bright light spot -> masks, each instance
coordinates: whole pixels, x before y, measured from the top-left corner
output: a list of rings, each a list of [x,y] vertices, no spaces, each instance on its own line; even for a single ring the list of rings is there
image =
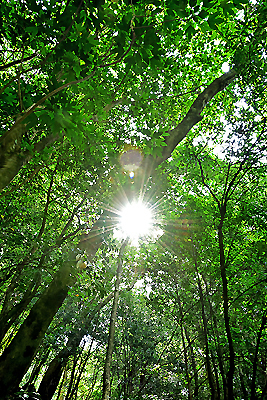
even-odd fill
[[[240,100],[235,103],[235,105],[237,109],[244,108],[245,110],[249,107],[245,100],[246,99],[242,99]]]
[[[153,230],[152,235],[155,239],[157,239],[161,237],[164,233],[164,231],[160,228]]]
[[[134,172],[133,171],[129,173],[129,177],[132,179],[134,176]]]
[[[139,279],[139,281],[138,279],[134,285],[134,288],[139,289],[142,287],[143,287],[144,283],[144,279]]]
[[[137,242],[139,237],[149,234],[152,228],[153,222],[152,213],[150,209],[146,205],[140,201],[133,201],[132,203],[128,203],[122,210],[120,213],[120,217],[119,228],[122,232],[125,237],[129,237],[132,242],[135,243]]]
[[[146,297],[149,297],[150,291],[151,293],[152,288],[149,282],[145,284],[144,279],[140,279],[135,283],[134,287],[136,290],[140,290],[145,289],[146,293]],[[147,279],[148,281],[148,278]]]
[[[225,73],[229,71],[230,69],[229,64],[226,62],[225,61],[222,65],[222,71]]]

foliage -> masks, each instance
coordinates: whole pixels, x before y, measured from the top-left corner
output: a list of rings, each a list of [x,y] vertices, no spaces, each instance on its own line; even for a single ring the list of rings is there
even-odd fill
[[[266,374],[266,64],[266,3],[243,0],[225,1],[121,0],[15,1],[1,2],[0,49],[0,112],[2,124],[0,134],[0,243],[0,297],[1,301],[0,330],[1,345],[0,372],[2,398],[96,399],[100,398],[114,284],[120,245],[112,233],[124,201],[140,195],[155,209],[157,224],[165,232],[159,239],[144,237],[139,247],[128,246],[123,256],[123,269],[111,372],[111,396],[115,399],[265,399],[267,391]],[[32,334],[30,316],[52,287],[57,287],[46,306],[47,314],[55,303],[55,314],[46,328]],[[21,368],[20,377],[5,367],[10,350],[13,365],[20,364],[22,350],[11,351],[21,329],[25,330],[25,340],[15,348],[31,350],[32,355]],[[121,155],[130,149],[140,150],[142,160],[132,180],[121,161]],[[212,91],[224,63],[233,68],[231,81],[220,80],[222,86]],[[179,139],[175,135],[182,122],[189,127]],[[201,98],[205,90],[212,92],[210,98]],[[37,345],[31,340],[34,335],[39,338]],[[163,153],[170,150],[171,157],[164,157]],[[58,277],[65,277],[61,287]],[[41,320],[45,323],[47,316],[43,313]]]

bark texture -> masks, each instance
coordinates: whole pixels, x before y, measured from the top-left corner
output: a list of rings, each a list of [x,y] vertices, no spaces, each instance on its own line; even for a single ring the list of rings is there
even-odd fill
[[[32,158],[34,153],[39,153],[59,139],[59,136],[55,135],[50,135],[44,138],[35,144],[32,152],[26,151],[22,153],[20,146],[22,137],[26,130],[25,126],[22,124],[18,124],[15,128],[5,133],[5,134],[0,140],[0,191],[2,191],[13,179],[19,172],[22,167],[29,162]]]
[[[71,266],[65,266],[58,271],[55,277],[39,300],[35,304],[14,338],[11,343],[4,351],[0,359],[0,386],[1,388],[0,399],[6,399],[8,395],[16,390],[24,375],[28,369],[39,345],[44,336],[47,329],[57,311],[62,304],[68,292],[68,285],[72,285]]]
[[[44,375],[38,390],[43,400],[51,400],[59,383],[62,373],[70,355],[73,353],[85,334],[84,330],[76,332],[76,333],[68,342],[66,348],[62,349],[54,359],[53,359]],[[98,304],[94,310],[87,319],[86,326],[89,326],[95,316],[113,297],[113,293],[111,293],[102,301]]]

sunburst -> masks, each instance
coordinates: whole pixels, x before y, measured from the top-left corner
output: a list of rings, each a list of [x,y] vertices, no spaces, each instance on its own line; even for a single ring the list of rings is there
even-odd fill
[[[136,242],[139,238],[147,235],[151,232],[153,225],[153,214],[151,208],[146,204],[139,200],[137,201],[128,202],[122,209],[119,213],[119,222],[118,227],[122,232],[124,236],[129,237],[130,240]]]

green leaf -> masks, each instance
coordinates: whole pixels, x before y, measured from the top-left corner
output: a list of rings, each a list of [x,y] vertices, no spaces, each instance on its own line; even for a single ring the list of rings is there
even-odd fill
[[[36,26],[30,26],[32,27],[27,27],[26,26],[25,31],[30,34],[34,37],[38,34],[38,27]]]
[[[76,64],[73,65],[73,69],[75,73],[77,78],[78,78],[80,77],[81,67],[80,65],[76,63]]]
[[[211,27],[209,25],[207,21],[204,21],[200,26],[202,32],[205,33],[209,31],[211,31]]]

